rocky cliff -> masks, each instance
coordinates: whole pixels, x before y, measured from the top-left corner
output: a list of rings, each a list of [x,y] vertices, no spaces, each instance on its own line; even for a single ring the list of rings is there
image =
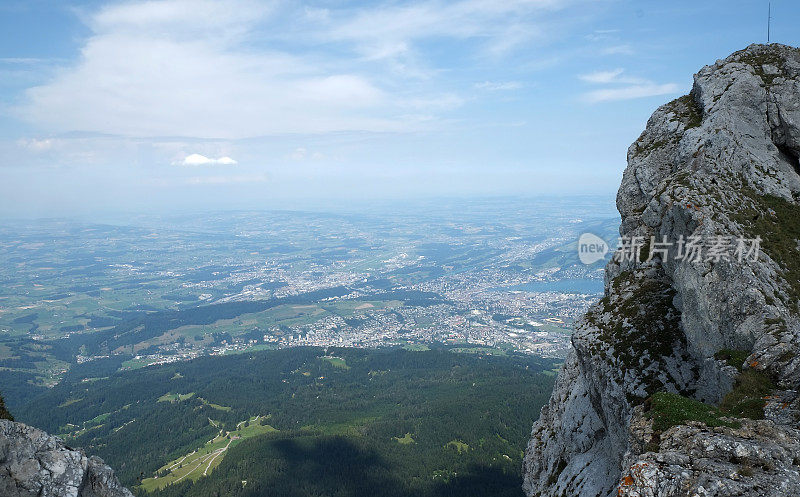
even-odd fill
[[[7,497],[133,497],[129,491],[122,487],[111,469],[96,457],[88,457],[81,451],[66,447],[60,439],[23,424],[7,420],[0,420],[0,496]]]
[[[13,417],[10,413],[5,406],[4,400],[3,399],[1,395],[0,397],[0,419],[4,419],[13,421]]]
[[[691,93],[659,108],[648,121],[645,131],[632,145],[616,202],[622,219],[620,233],[627,249],[606,267],[605,297],[586,314],[573,335],[573,349],[561,372],[550,401],[535,424],[524,462],[524,489],[529,496],[800,496],[800,446],[798,386],[800,381],[800,160],[800,49],[774,44],[751,46],[697,72]]]

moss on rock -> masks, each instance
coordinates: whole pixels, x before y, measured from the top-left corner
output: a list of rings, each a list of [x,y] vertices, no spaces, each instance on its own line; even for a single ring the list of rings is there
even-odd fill
[[[674,426],[686,424],[692,421],[702,422],[710,427],[723,426],[735,428],[741,425],[737,422],[724,419],[726,414],[716,407],[674,393],[664,392],[658,392],[649,398],[645,404],[646,416],[653,420],[653,428],[655,432],[661,433]]]
[[[741,206],[733,217],[749,234],[753,238],[758,237],[762,239],[762,250],[781,267],[789,301],[785,303],[790,305],[796,311],[800,302],[800,251],[798,247],[800,239],[800,206],[782,198],[770,195],[760,195],[750,187],[744,186],[742,190],[748,200],[746,204]]]
[[[745,369],[737,377],[733,388],[724,398],[720,405],[722,411],[733,417],[756,419],[764,419],[765,398],[773,392],[776,387],[768,375],[764,372],[751,369]]]

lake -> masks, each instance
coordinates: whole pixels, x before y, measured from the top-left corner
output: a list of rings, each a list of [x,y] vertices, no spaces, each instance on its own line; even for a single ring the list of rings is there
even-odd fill
[[[497,288],[498,291],[520,291],[536,293],[552,292],[586,294],[602,294],[604,290],[603,279],[564,279],[555,281],[539,281],[507,287]]]

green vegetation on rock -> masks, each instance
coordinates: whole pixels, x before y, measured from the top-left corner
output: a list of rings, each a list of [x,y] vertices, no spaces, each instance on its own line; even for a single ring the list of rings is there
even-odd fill
[[[598,338],[613,348],[613,357],[607,357],[622,369],[634,369],[643,374],[642,380],[649,395],[664,388],[663,381],[654,373],[646,373],[645,369],[660,358],[672,356],[685,345],[685,338],[679,325],[680,314],[673,305],[675,292],[664,279],[654,275],[643,275],[630,272],[623,272],[612,281],[612,293],[615,297],[607,296],[600,300],[600,305],[587,313],[586,320],[597,327],[600,331]],[[600,326],[598,320],[603,313],[612,316],[612,323]],[[629,401],[635,404],[645,400],[642,398],[630,398]],[[590,352],[599,353],[599,348]]]
[[[728,365],[740,369],[751,352],[746,351],[729,349],[722,349],[715,354],[715,359],[720,360],[725,360]]]
[[[743,186],[742,190],[750,200],[749,204],[742,205],[737,211],[734,217],[749,233],[753,237],[762,237],[762,250],[782,268],[782,275],[786,284],[786,289],[792,308],[796,310],[800,299],[800,252],[798,252],[798,240],[800,240],[800,225],[797,221],[800,217],[800,206],[790,202],[782,198],[770,195],[761,195],[749,187]]]
[[[777,77],[786,77],[785,67],[786,61],[786,56],[774,48],[766,47],[757,52],[749,51],[744,50],[733,54],[737,61],[752,66],[755,74],[761,78],[765,86],[770,86]],[[764,70],[764,66],[772,66],[778,69],[778,73],[771,73]],[[795,48],[785,47],[780,47],[785,50],[792,50],[799,51]]]
[[[670,427],[692,421],[700,421],[711,427],[718,426],[738,427],[739,423],[735,421],[726,421],[720,418],[737,418],[764,419],[765,399],[776,387],[766,372],[755,370],[744,364],[750,352],[741,350],[724,349],[715,354],[716,359],[726,361],[728,365],[736,367],[740,372],[731,391],[725,396],[718,407],[712,406],[674,393],[662,392],[657,393],[647,400],[648,417],[653,419],[655,432],[662,432]]]
[[[4,401],[1,395],[0,397],[0,419],[5,419],[13,421],[14,419],[10,412],[6,409]]]
[[[691,421],[701,422],[710,427],[723,426],[734,428],[740,426],[738,422],[722,419],[727,415],[718,408],[674,393],[664,392],[658,392],[648,399],[645,404],[647,411],[647,417],[653,420],[653,429],[657,432],[663,432],[674,426],[685,424]]]
[[[744,369],[737,377],[733,389],[724,398],[720,405],[721,410],[731,416],[754,419],[764,419],[765,397],[769,395],[776,387],[766,372],[749,369]]]
[[[702,121],[702,114],[696,103],[691,95],[685,95],[672,101],[668,104],[669,108],[675,113],[678,119],[684,124],[686,129],[695,128],[700,126]]]

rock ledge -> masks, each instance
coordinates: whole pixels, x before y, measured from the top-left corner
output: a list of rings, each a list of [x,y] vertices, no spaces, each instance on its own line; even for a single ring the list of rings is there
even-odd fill
[[[130,491],[121,486],[112,469],[97,457],[87,457],[83,451],[66,447],[61,439],[24,424],[0,419],[0,494],[4,497],[133,497]]]

